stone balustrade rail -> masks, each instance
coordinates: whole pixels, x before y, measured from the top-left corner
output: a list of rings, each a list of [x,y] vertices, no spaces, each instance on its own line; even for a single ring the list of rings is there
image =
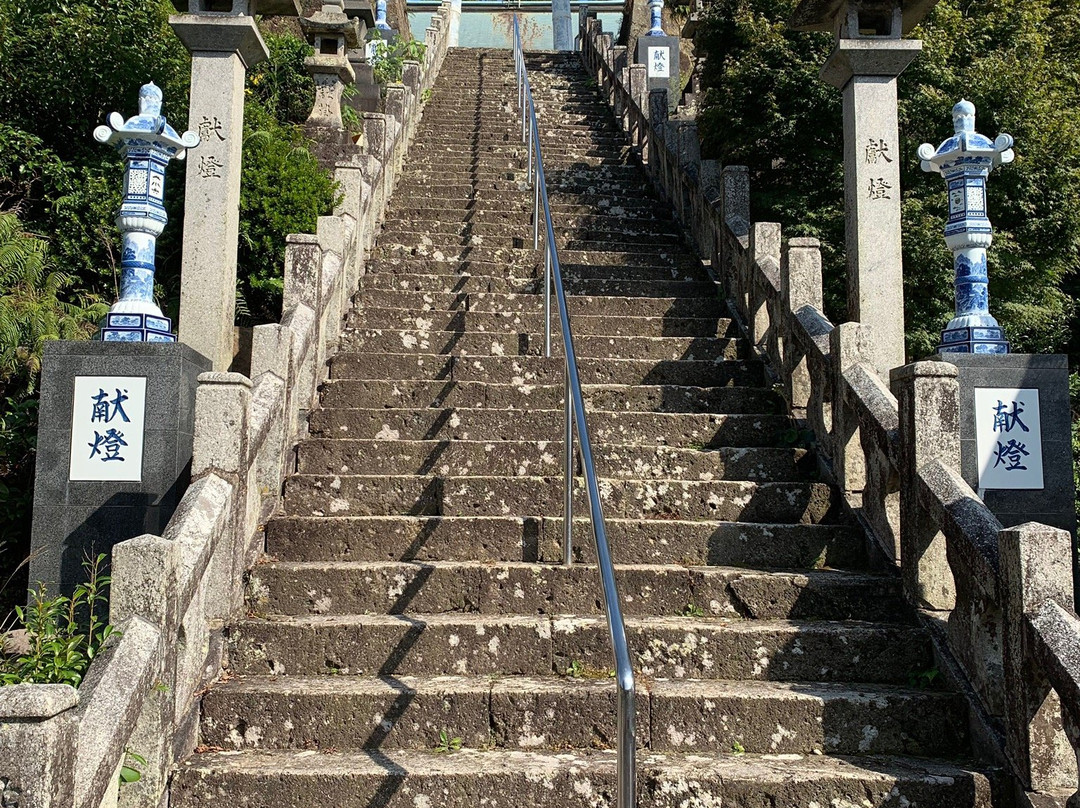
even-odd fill
[[[739,319],[754,350],[769,363],[794,416],[812,439],[824,475],[837,485],[852,513],[862,524],[882,566],[900,572],[906,598],[935,636],[941,672],[973,697],[972,735],[982,754],[1011,773],[1019,805],[1080,806],[1076,758],[1080,753],[1080,620],[1072,610],[1071,537],[1067,532],[1033,522],[1005,529],[960,476],[958,373],[954,365],[936,361],[918,362],[894,370],[888,383],[877,375],[868,359],[873,323],[832,323],[823,312],[820,248],[816,238],[784,238],[779,223],[751,223],[749,170],[701,159],[696,122],[668,114],[667,90],[647,90],[646,65],[629,64],[628,55],[587,11],[579,19],[581,57],[655,186],[663,193]]]
[[[307,412],[315,403],[329,353],[337,343],[344,313],[364,271],[365,260],[418,120],[423,95],[433,84],[447,50],[450,5],[444,2],[426,32],[424,63],[406,62],[401,83],[387,87],[385,112],[363,115],[364,137],[353,153],[343,154],[333,167],[341,198],[333,215],[319,218],[315,235],[289,235],[285,256],[283,315],[279,323],[254,327],[250,373],[202,373],[196,397],[192,482],[162,536],[144,535],[117,544],[113,549],[110,620],[123,634],[95,659],[78,691],[67,685],[17,685],[0,688],[0,805],[24,808],[85,808],[162,805],[171,770],[196,744],[200,694],[219,677],[226,652],[222,629],[243,613],[245,579],[263,547],[263,523],[279,507],[284,478],[293,468],[294,449]],[[119,786],[119,771],[129,751],[145,759],[139,781]]]

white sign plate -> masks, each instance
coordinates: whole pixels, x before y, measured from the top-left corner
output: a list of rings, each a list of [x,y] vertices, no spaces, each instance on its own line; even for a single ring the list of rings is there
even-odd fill
[[[1035,389],[976,388],[974,401],[978,463],[978,488],[985,490],[1022,489],[1042,490],[1044,486],[1039,391]]]
[[[75,481],[141,481],[145,423],[146,377],[126,377],[80,376],[75,378],[74,388],[69,479]]]
[[[670,51],[668,47],[664,46],[650,46],[648,49],[648,69],[647,74],[648,78],[670,78]]]

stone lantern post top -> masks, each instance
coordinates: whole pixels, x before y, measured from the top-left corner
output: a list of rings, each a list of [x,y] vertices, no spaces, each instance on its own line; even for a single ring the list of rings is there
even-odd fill
[[[831,31],[844,38],[877,37],[899,38],[908,34],[915,28],[935,5],[938,0],[802,0],[789,19],[788,26],[794,30],[813,31]],[[900,25],[893,24],[898,18]]]
[[[139,93],[139,113],[125,120],[118,112],[112,112],[108,118],[108,125],[97,126],[93,133],[94,138],[101,143],[114,146],[122,153],[132,146],[148,149],[158,149],[173,159],[183,159],[187,149],[198,146],[201,138],[191,130],[179,135],[161,114],[162,91],[151,82],[142,86]]]
[[[942,174],[961,165],[972,165],[990,170],[1000,165],[1012,162],[1015,156],[1012,148],[1014,140],[1010,134],[1000,133],[994,141],[975,131],[976,108],[968,100],[962,100],[953,107],[954,134],[935,149],[931,143],[922,143],[917,152],[923,171]]]

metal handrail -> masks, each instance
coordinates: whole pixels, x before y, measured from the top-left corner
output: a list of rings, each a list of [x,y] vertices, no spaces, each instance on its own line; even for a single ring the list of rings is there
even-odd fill
[[[546,184],[536,111],[525,65],[518,16],[514,14],[514,56],[519,106],[522,116],[522,139],[528,149],[528,175],[534,191],[533,226],[534,249],[540,249],[539,226],[542,211],[545,231],[545,357],[551,357],[551,293],[554,288],[564,349],[564,409],[565,423],[563,564],[572,565],[572,511],[574,426],[578,436],[578,448],[587,495],[603,600],[613,651],[618,692],[616,808],[636,808],[635,686],[626,633],[604,521],[598,484],[587,423],[579,372],[572,336]]]

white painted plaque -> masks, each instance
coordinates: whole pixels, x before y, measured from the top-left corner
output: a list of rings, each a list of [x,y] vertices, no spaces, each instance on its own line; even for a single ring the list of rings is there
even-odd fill
[[[1039,392],[1035,389],[975,388],[975,417],[978,463],[978,487],[985,490],[1018,489],[1044,489]]]
[[[69,479],[80,481],[141,481],[146,399],[146,377],[77,376],[74,388]]]
[[[648,70],[647,74],[648,78],[670,78],[670,51],[668,47],[664,46],[650,46],[648,49]]]

